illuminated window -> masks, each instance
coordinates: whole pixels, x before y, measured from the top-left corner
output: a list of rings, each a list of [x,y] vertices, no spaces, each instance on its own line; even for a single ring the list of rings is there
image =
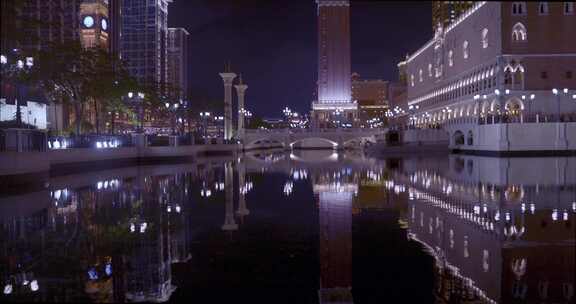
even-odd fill
[[[512,15],[526,15],[526,3],[524,2],[516,2],[512,3]]]
[[[419,71],[419,81],[422,82],[423,80],[423,72],[421,68]]]
[[[432,71],[432,65],[430,62],[428,66],[428,71],[429,77],[432,77],[433,76]]]
[[[549,7],[547,2],[540,2],[539,5],[539,15],[547,15],[549,12]]]
[[[463,57],[464,59],[468,59],[469,55],[469,47],[468,49],[469,44],[468,41],[464,41],[463,46]]]
[[[487,48],[488,46],[488,29],[484,28],[482,32],[482,46],[483,48]]]
[[[567,15],[573,15],[574,13],[574,2],[565,2],[564,5],[564,14]]]
[[[415,84],[414,83],[414,76],[412,73],[410,79],[411,85],[413,88]]]
[[[448,53],[448,63],[451,68],[453,65],[453,52],[451,49]]]
[[[513,26],[512,33],[512,40],[515,41],[526,41],[527,39],[527,32],[525,26],[521,23],[517,23]]]

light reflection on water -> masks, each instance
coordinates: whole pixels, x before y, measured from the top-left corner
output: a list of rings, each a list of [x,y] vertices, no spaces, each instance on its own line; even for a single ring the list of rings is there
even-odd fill
[[[1,247],[0,273],[4,298],[10,301],[171,301],[206,298],[216,303],[230,299],[285,303],[304,303],[461,302],[496,303],[547,301],[558,303],[574,303],[576,184],[576,158],[494,158],[470,156],[420,157],[379,160],[356,154],[304,150],[293,153],[275,152],[249,153],[238,158],[207,158],[194,163],[123,168],[52,178],[46,190],[0,197]]]

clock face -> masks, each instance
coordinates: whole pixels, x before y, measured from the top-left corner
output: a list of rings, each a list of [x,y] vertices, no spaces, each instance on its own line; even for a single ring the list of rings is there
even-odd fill
[[[106,31],[108,28],[108,23],[106,19],[102,19],[101,22],[101,26],[102,30]]]
[[[89,28],[93,27],[94,23],[94,18],[91,16],[86,16],[85,18],[84,16],[83,22],[84,26],[88,28]]]

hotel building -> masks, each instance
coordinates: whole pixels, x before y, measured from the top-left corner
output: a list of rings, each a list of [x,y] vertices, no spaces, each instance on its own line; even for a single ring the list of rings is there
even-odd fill
[[[168,7],[172,0],[160,0],[156,1],[142,0],[122,0],[121,15],[122,16],[120,50],[121,58],[127,63],[128,71],[135,77],[146,84],[160,88],[161,84],[166,83],[167,79],[167,55],[168,27],[167,23],[168,17]]]
[[[185,98],[185,97],[188,92],[188,39],[189,33],[183,28],[168,28],[168,82],[179,91],[178,97],[181,99]]]
[[[358,73],[352,73],[352,99],[356,101],[358,106],[358,113],[359,123],[361,127],[369,127],[372,125],[376,126],[385,121],[385,114],[388,108],[388,92],[389,82],[381,79],[362,79]]]
[[[438,26],[433,38],[406,59],[408,116],[410,129],[443,129],[437,133],[439,141],[448,135],[451,149],[503,153],[521,151],[576,151],[576,42],[573,38],[573,30],[576,26],[575,2],[476,2],[471,8],[446,27]],[[407,133],[406,140],[414,137]]]

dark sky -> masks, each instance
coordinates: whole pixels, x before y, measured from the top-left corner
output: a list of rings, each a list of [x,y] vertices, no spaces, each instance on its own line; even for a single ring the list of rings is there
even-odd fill
[[[287,105],[301,113],[308,112],[315,88],[317,65],[317,39],[316,6],[314,0],[176,0],[170,5],[169,18],[169,27],[184,27],[190,32],[189,43],[189,71],[190,85],[197,94],[223,99],[223,85],[218,73],[222,71],[226,60],[231,60],[233,72],[242,73],[245,82],[248,86],[246,101],[246,107],[257,115],[267,117],[280,117],[282,108]],[[431,37],[431,2],[353,1],[351,7],[352,71],[357,72],[364,78],[379,78],[387,80],[397,80],[396,64],[408,53],[415,51]]]

